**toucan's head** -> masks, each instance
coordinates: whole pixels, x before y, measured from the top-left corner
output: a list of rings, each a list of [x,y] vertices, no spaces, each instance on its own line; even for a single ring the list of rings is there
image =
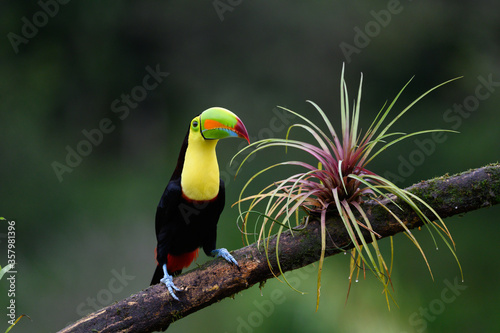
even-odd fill
[[[228,110],[220,107],[213,107],[204,111],[192,120],[190,126],[190,132],[193,134],[200,134],[206,140],[216,140],[231,137],[238,137],[246,139],[250,143],[249,137],[246,129],[243,123],[235,114]]]

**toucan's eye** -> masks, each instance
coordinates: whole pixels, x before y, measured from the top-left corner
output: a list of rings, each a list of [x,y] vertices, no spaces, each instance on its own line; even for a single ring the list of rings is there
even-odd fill
[[[197,119],[195,119],[193,120],[191,125],[192,129],[197,131],[199,126],[199,123]]]

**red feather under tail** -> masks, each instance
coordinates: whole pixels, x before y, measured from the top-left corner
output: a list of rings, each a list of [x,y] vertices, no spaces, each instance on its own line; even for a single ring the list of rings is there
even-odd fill
[[[168,254],[167,257],[167,268],[169,272],[174,272],[182,270],[183,268],[187,268],[198,256],[199,252],[199,249],[194,250],[194,251],[186,253],[179,255],[174,255]]]

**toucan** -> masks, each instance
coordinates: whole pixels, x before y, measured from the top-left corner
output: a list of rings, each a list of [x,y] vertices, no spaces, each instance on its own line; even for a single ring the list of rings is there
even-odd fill
[[[155,250],[157,265],[150,285],[162,282],[174,299],[179,300],[174,291],[180,291],[173,283],[173,277],[181,273],[182,269],[188,267],[197,257],[201,247],[207,256],[216,257],[222,257],[230,263],[238,266],[237,262],[225,248],[216,249],[217,224],[225,203],[225,191],[224,182],[220,177],[216,154],[216,145],[219,139],[234,137],[244,138],[250,143],[248,133],[243,123],[235,114],[228,110],[220,107],[213,107],[206,110],[191,120],[189,127],[181,148],[176,166],[157,207],[155,222],[157,245]]]

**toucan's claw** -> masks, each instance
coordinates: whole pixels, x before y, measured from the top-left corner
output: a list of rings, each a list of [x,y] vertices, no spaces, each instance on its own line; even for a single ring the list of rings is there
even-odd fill
[[[238,263],[237,262],[234,258],[228,251],[228,250],[224,248],[219,248],[221,249],[216,249],[211,252],[212,256],[217,257],[221,257],[225,259],[227,261],[239,267]]]
[[[181,290],[175,286],[173,282],[173,278],[172,276],[168,274],[166,266],[166,264],[163,265],[164,277],[159,281],[162,283],[164,283],[168,290],[170,294],[175,300],[179,301],[178,297],[175,295],[174,290],[179,291]]]

